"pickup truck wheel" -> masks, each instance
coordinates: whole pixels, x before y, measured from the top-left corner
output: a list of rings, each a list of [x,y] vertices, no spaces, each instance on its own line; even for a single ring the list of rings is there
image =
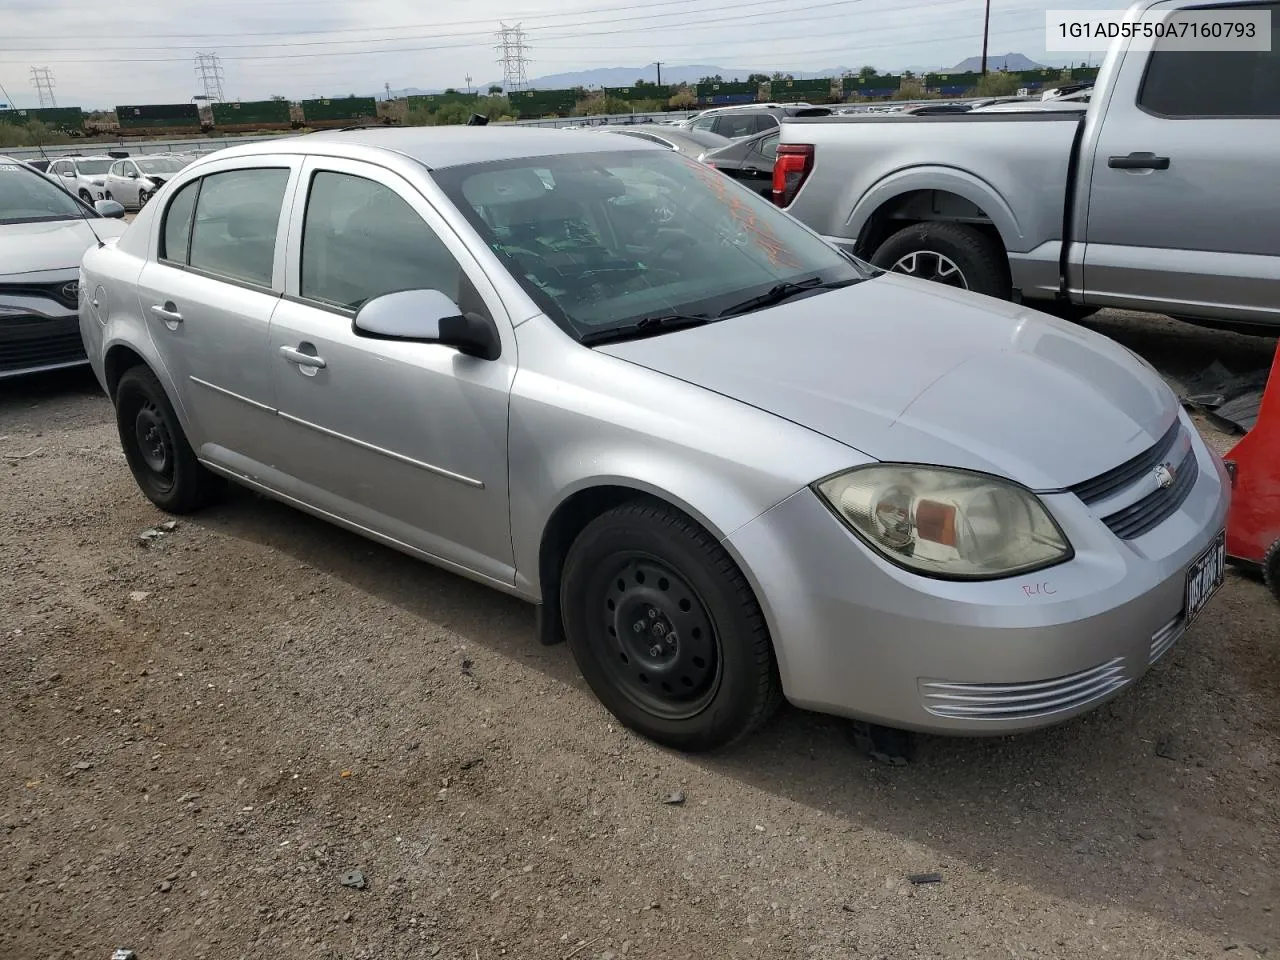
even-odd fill
[[[756,730],[774,711],[782,699],[780,680],[764,616],[745,577],[718,541],[686,515],[659,501],[636,499],[606,512],[584,527],[568,552],[561,582],[561,605],[567,642],[584,677],[602,703],[627,727],[666,746],[692,751],[720,748]]]
[[[1007,300],[1011,295],[1011,286],[1003,253],[991,239],[979,230],[966,225],[942,222],[921,222],[904,228],[890,236],[876,251],[872,258],[873,264],[887,270]]]

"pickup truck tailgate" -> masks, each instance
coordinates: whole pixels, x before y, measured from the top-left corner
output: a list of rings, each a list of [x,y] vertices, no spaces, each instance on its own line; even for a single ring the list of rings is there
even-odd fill
[[[787,211],[804,223],[829,238],[855,243],[871,217],[909,203],[935,205],[939,193],[950,192],[973,203],[997,229],[1011,255],[1038,250],[1043,257],[1055,260],[1063,235],[1068,185],[1071,181],[1073,148],[1082,113],[977,114],[946,116],[848,116],[789,120],[781,125],[781,144],[811,144],[814,149],[813,167]],[[934,192],[934,197],[919,195],[919,191]]]

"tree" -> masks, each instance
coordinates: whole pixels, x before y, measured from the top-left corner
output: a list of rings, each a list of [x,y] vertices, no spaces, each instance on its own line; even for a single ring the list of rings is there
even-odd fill
[[[878,75],[875,68],[871,66],[864,66],[859,69],[858,74],[859,78],[864,82],[868,82]]]
[[[784,74],[780,72],[775,72],[770,79],[775,81],[790,80],[794,80],[794,76],[790,73]]]
[[[668,105],[671,109],[678,110],[684,110],[693,109],[697,104],[696,95],[686,87],[683,87],[672,95],[668,101]]]
[[[762,73],[753,73],[748,76],[747,81],[749,83],[762,83],[769,82],[770,78],[769,75]]]
[[[998,71],[993,71],[980,78],[975,88],[975,93],[980,96],[991,97],[1014,96],[1022,83],[1016,75]]]
[[[891,97],[896,100],[916,100],[925,99],[927,95],[922,83],[918,80],[904,73],[900,87]]]
[[[707,84],[724,82],[722,77],[718,75],[701,78],[698,82],[700,84]]]
[[[270,98],[271,101],[276,102],[284,102],[288,99],[284,96],[280,95],[272,95]]]
[[[488,90],[489,96],[500,95],[503,93],[502,86],[495,84],[489,86]]]

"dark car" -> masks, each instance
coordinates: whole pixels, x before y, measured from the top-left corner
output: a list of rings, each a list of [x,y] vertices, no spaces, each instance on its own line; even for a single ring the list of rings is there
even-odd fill
[[[763,132],[777,129],[782,120],[792,117],[828,116],[834,112],[829,107],[806,105],[774,105],[762,104],[755,106],[712,109],[684,121],[680,126],[697,131],[708,131],[730,139],[744,138]]]
[[[750,137],[734,141],[723,148],[704,154],[703,162],[751,187],[766,196],[771,196],[773,170],[780,134],[780,129],[776,127]]]

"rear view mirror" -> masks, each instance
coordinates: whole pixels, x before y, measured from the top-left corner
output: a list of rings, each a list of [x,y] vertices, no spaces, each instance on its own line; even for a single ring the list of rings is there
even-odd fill
[[[500,356],[501,348],[498,332],[492,320],[477,313],[466,313],[446,294],[434,289],[418,289],[390,293],[369,300],[359,309],[353,321],[353,330],[356,335],[367,338],[432,343],[453,347],[463,354],[487,360],[495,360]]]
[[[94,207],[99,216],[105,218],[123,218],[125,215],[125,208],[117,201],[104,199],[95,202]]]

